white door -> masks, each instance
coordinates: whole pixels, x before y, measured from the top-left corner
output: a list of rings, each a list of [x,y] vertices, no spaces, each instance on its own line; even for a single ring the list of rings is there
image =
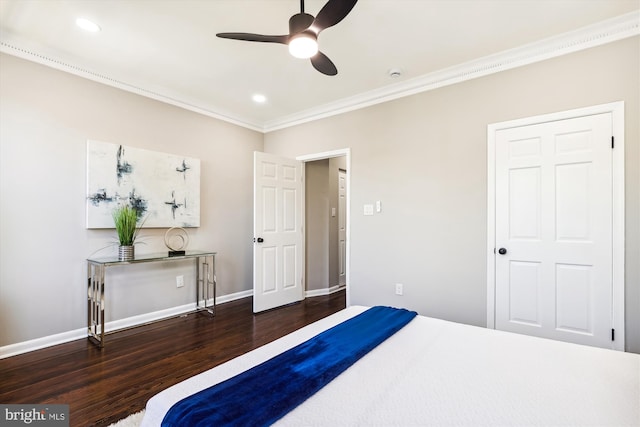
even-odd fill
[[[495,328],[503,330],[612,349],[612,116],[606,113],[500,130],[495,133]]]
[[[339,281],[338,279],[339,286],[345,286],[346,282],[346,187],[346,172],[342,170],[339,170],[338,175],[338,231],[339,253]]]
[[[265,153],[254,152],[254,276],[253,309],[255,313],[302,300],[304,296],[303,281],[303,255],[302,204],[303,200],[302,181],[302,162]]]

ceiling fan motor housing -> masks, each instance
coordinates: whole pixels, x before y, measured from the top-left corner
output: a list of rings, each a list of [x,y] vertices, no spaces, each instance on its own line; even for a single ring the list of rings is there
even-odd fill
[[[292,16],[289,20],[289,34],[292,35],[299,33],[305,30],[310,27],[314,20],[314,18],[312,15],[305,13],[299,13]]]

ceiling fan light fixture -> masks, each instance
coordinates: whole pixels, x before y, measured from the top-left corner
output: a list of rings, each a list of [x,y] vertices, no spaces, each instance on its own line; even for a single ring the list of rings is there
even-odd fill
[[[305,59],[310,58],[317,54],[318,50],[318,46],[317,41],[315,35],[309,32],[302,32],[291,37],[288,44],[290,54],[297,58]]]

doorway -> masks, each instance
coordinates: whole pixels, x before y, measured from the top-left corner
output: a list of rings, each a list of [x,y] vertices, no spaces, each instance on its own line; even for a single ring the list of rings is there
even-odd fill
[[[350,149],[341,149],[328,152],[300,156],[295,159],[301,161],[305,164],[305,174],[309,171],[307,167],[318,170],[311,171],[318,179],[326,182],[323,189],[318,190],[318,194],[309,194],[305,184],[305,220],[319,222],[326,232],[318,234],[318,228],[309,231],[310,223],[305,224],[307,235],[305,246],[305,278],[306,290],[305,295],[310,297],[329,294],[344,289],[346,293],[346,306],[350,305],[349,277],[350,269]],[[314,211],[310,211],[309,202],[315,199]],[[305,176],[305,181],[309,181],[310,176]]]
[[[345,155],[326,159],[305,162],[305,234],[306,296],[326,295],[343,289],[346,285],[346,202],[347,193],[346,182],[347,169]]]

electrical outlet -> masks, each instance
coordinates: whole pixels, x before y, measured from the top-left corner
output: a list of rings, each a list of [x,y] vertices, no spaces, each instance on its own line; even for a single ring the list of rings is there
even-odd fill
[[[182,275],[178,275],[180,276],[176,276],[176,287],[179,288],[184,286],[184,276]]]
[[[399,283],[396,283],[395,286],[395,294],[398,295],[403,295],[403,284]]]

